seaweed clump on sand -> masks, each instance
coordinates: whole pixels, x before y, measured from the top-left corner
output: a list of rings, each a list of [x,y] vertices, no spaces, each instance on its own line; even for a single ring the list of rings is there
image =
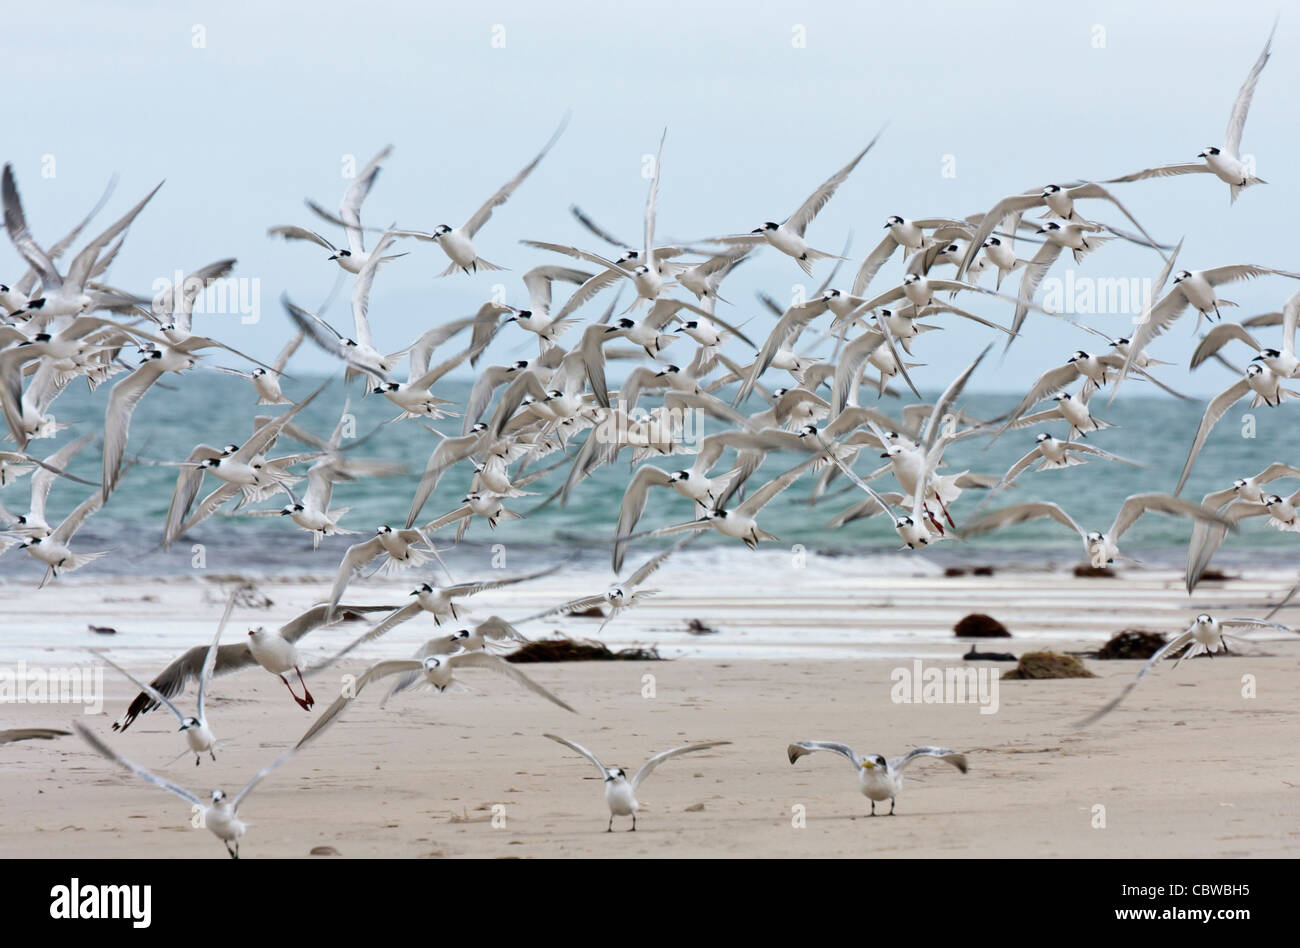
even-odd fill
[[[1085,678],[1098,677],[1086,668],[1084,664],[1078,657],[1052,652],[1032,652],[1022,655],[1016,668],[1002,676],[1003,679],[1018,679],[1022,680],[1035,679]]]
[[[963,617],[954,627],[954,632],[957,637],[973,637],[994,638],[1011,637],[1011,633],[997,620],[986,614],[975,613]]]
[[[982,577],[990,577],[996,574],[993,566],[989,566],[959,567],[955,566],[950,566],[944,569],[944,576],[951,578],[964,576],[968,574],[973,576]]]
[[[1110,567],[1096,567],[1089,564],[1077,564],[1073,570],[1073,575],[1077,578],[1100,578],[1113,577],[1116,575]]]
[[[628,648],[612,651],[601,642],[590,640],[582,641],[566,638],[533,641],[505,657],[506,661],[514,663],[572,662],[579,661],[664,661],[655,647],[645,648]]]
[[[1165,643],[1167,638],[1162,634],[1139,629],[1129,629],[1117,633],[1100,649],[1093,653],[1089,653],[1089,657],[1106,660],[1115,659],[1150,659]]]

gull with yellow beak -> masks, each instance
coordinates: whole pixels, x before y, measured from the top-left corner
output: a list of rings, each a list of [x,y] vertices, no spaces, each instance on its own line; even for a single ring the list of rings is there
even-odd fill
[[[966,755],[944,748],[928,746],[915,748],[902,757],[886,758],[879,754],[859,755],[845,744],[819,741],[801,741],[792,743],[787,748],[790,764],[795,764],[799,758],[817,751],[832,751],[845,757],[853,763],[857,772],[860,791],[871,800],[871,816],[875,816],[875,804],[888,799],[892,805],[888,815],[894,815],[895,801],[902,784],[904,770],[916,758],[927,756],[940,758],[965,774],[968,768]]]

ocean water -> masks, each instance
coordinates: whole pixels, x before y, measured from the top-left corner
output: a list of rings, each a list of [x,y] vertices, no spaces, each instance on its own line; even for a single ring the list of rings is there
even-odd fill
[[[86,581],[107,575],[166,576],[192,571],[196,545],[202,545],[206,569],[214,573],[328,575],[336,568],[343,548],[361,537],[330,537],[313,553],[310,537],[285,518],[217,514],[165,552],[157,548],[176,475],[174,466],[134,465],[106,506],[77,534],[74,549],[114,551],[73,576]],[[1087,442],[1145,465],[1144,469],[1097,461],[1060,471],[1024,474],[984,510],[1028,500],[1056,500],[1086,529],[1106,530],[1125,497],[1136,492],[1173,490],[1205,403],[1147,396],[1132,382],[1108,408],[1104,392],[1094,401],[1094,414],[1118,426],[1089,435]],[[416,420],[384,424],[398,413],[392,403],[335,379],[295,422],[327,438],[350,396],[359,444],[352,455],[401,462],[407,473],[335,485],[333,507],[351,507],[342,524],[368,536],[378,524],[402,525],[419,475],[438,439]],[[477,517],[465,537],[463,552],[485,555],[499,542],[528,560],[550,559],[562,551],[593,563],[607,560],[622,495],[632,469],[629,451],[577,487],[566,506],[555,502],[534,511],[567,474],[566,464],[529,487],[537,495],[512,499],[508,505],[526,517],[500,525],[494,533]],[[198,442],[219,445],[246,439],[254,414],[281,412],[280,407],[258,408],[249,383],[217,373],[198,372],[149,391],[134,415],[128,455],[157,461],[181,461]],[[813,480],[804,478],[765,508],[759,522],[785,545],[830,555],[876,555],[900,548],[889,522],[880,516],[831,530],[827,522],[865,495],[841,478],[815,506],[808,501]],[[1286,455],[1300,407],[1250,409],[1244,400],[1218,422],[1182,495],[1193,500],[1277,461],[1300,462]],[[1062,526],[1044,519],[973,540],[939,544],[922,554],[933,562],[1031,566],[1066,566],[1082,559],[1081,542]],[[1064,421],[1048,425],[1008,433],[989,447],[986,438],[960,442],[947,451],[947,469],[999,476],[1031,447],[1040,429],[1065,437]],[[1247,521],[1219,552],[1215,565],[1248,565],[1265,555],[1270,566],[1300,564],[1300,536],[1272,530],[1260,518]],[[1191,525],[1180,518],[1150,515],[1130,530],[1121,546],[1127,554],[1151,565],[1181,565]],[[102,427],[107,386],[92,394],[78,381],[54,403],[57,419],[73,426],[55,439],[32,442],[30,450],[42,457],[81,432]],[[449,472],[422,512],[421,523],[459,506],[473,471],[465,465]],[[652,499],[638,531],[692,519],[691,505],[668,489]],[[13,548],[0,558],[0,580],[38,581],[44,567]],[[49,518],[53,523],[86,497],[89,487],[60,479],[50,495]],[[979,394],[962,399],[967,412],[990,418],[1012,408],[1020,396]],[[93,441],[70,466],[71,471],[98,483],[100,445]],[[736,550],[725,561],[744,569],[745,547],[709,531],[694,546]],[[0,502],[15,513],[27,510],[27,478],[0,490]],[[750,483],[750,490],[802,458],[773,455]],[[983,498],[984,491],[969,491],[956,501],[951,511],[959,526]],[[323,379],[299,378],[285,384],[292,397],[312,391]],[[463,403],[469,382],[440,385],[438,394]],[[667,470],[690,466],[690,456],[650,461]],[[855,469],[864,475],[883,462],[866,451]],[[879,401],[880,409],[895,416],[905,402],[887,397]],[[636,565],[638,549],[652,550],[664,541],[647,540],[629,554],[628,566]],[[460,418],[438,421],[440,431],[459,434]],[[1280,480],[1277,492],[1286,496],[1300,484]],[[287,500],[281,495],[257,506],[279,509]],[[443,545],[452,543],[454,526],[436,534]],[[720,430],[722,423],[706,418],[702,433]],[[889,475],[876,482],[880,490],[894,489]],[[286,438],[275,453],[298,449]]]

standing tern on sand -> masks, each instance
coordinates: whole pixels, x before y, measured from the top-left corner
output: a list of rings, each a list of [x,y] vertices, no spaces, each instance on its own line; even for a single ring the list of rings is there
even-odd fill
[[[704,751],[715,747],[729,745],[731,741],[722,741],[680,746],[652,756],[629,779],[624,768],[610,768],[605,766],[595,754],[578,744],[559,736],[550,733],[542,735],[575,751],[593,763],[600,773],[604,784],[604,797],[610,812],[607,832],[611,832],[614,816],[632,816],[632,824],[628,832],[636,831],[637,811],[641,805],[636,796],[637,789],[660,763],[677,756]]]
[[[895,801],[903,783],[904,771],[910,763],[921,757],[937,757],[964,773],[968,770],[966,756],[960,752],[938,747],[917,747],[901,757],[887,758],[879,754],[859,755],[845,744],[819,741],[802,741],[791,743],[786,750],[792,766],[801,757],[817,751],[830,751],[841,755],[852,762],[857,772],[859,789],[871,802],[870,816],[875,816],[875,803],[889,799],[891,806],[888,816],[895,815]]]

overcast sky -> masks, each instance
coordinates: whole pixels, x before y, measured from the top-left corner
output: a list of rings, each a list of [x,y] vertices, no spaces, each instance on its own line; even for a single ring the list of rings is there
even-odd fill
[[[6,10],[6,159],[13,162],[31,226],[41,242],[52,243],[92,205],[112,172],[122,176],[104,225],[162,178],[168,182],[137,222],[111,275],[114,284],[144,293],[158,278],[229,255],[239,258],[237,276],[259,280],[262,320],[251,327],[221,316],[200,327],[261,358],[272,358],[290,331],[277,299],[283,290],[309,308],[321,302],[338,272],[318,247],[272,241],[266,227],[290,223],[318,226],[301,202],[308,196],[334,208],[347,183],[340,174],[345,154],[362,162],[390,141],[396,147],[364,209],[369,224],[458,225],[535,154],[568,109],[573,121],[553,151],[475,240],[480,254],[511,271],[436,279],[448,261],[425,243],[380,274],[370,314],[380,348],[398,349],[430,324],[470,313],[503,281],[511,302],[523,303],[522,272],[552,258],[518,244],[525,237],[601,248],[566,212],[576,202],[623,239],[637,243],[647,188],[640,167],[666,125],[658,233],[682,239],[742,231],[785,216],[888,122],[884,137],[808,230],[812,245],[836,253],[853,230],[852,262],[836,283],[846,288],[889,214],[959,217],[986,210],[1004,195],[1056,181],[1111,177],[1160,163],[1192,160],[1205,145],[1221,144],[1232,100],[1266,38],[1278,4],[1247,2],[1045,4],[1040,2],[824,3],[444,3],[226,2],[210,6],[169,1],[120,7],[88,2],[25,4]],[[1247,262],[1300,270],[1286,208],[1297,206],[1295,89],[1300,86],[1300,17],[1283,17],[1242,140],[1268,185],[1248,191],[1230,208],[1226,186],[1208,174],[1115,186],[1146,229],[1169,244],[1187,236],[1179,264],[1197,268]],[[1034,315],[1004,364],[975,377],[973,389],[1013,389],[1091,338]],[[786,299],[795,283],[819,283],[831,265],[822,262],[809,282],[788,257],[765,248],[727,284],[728,318],[770,325],[753,300],[756,288]],[[938,388],[967,363],[988,332],[956,326],[917,345],[923,380]],[[1076,277],[1154,277],[1161,266],[1156,254],[1115,242],[1076,268]],[[1292,289],[1285,280],[1268,280],[1224,289],[1241,307],[1234,318],[1278,308]],[[1231,379],[1212,366],[1187,379],[1180,368],[1170,378],[1192,392],[1218,391]],[[1185,364],[1194,319],[1188,318],[1152,351]],[[536,346],[513,328],[492,356],[529,355]],[[6,240],[0,252],[0,280],[16,280],[25,267]],[[872,284],[881,291],[902,278],[897,259]],[[1084,321],[1118,333],[1126,318],[1101,315]],[[303,351],[298,368],[329,368],[327,356]],[[350,320],[344,298],[329,313],[345,332]],[[1092,217],[1122,224],[1113,209],[1093,204]],[[1011,308],[999,304],[978,311],[1007,322]]]

